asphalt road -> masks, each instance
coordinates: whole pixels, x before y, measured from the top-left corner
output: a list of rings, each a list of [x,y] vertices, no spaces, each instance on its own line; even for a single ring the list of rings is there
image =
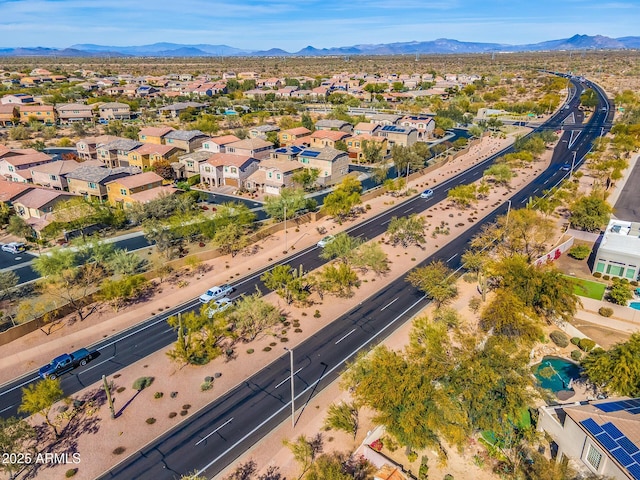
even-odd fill
[[[637,162],[625,184],[619,197],[614,207],[615,216],[619,219],[627,221],[640,222],[640,188],[637,187],[640,185],[640,162]]]
[[[269,366],[150,445],[110,470],[103,478],[172,478],[197,468],[207,475],[215,475],[286,416],[290,407],[288,385],[285,381],[289,373],[288,358],[283,357]],[[297,404],[301,404],[336,376],[346,360],[367,345],[378,342],[425,305],[426,300],[400,278],[296,348],[295,357]],[[69,395],[133,362],[174,341],[176,335],[163,319],[179,310],[198,308],[195,300],[95,345],[101,354],[97,362],[62,378],[63,390]],[[437,187],[433,198],[427,200],[414,198],[379,216],[349,230],[350,235],[372,238],[384,232],[390,217],[420,212],[434,203],[445,200],[449,187],[477,180],[498,154]],[[550,188],[569,175],[558,167],[573,158],[566,142],[560,144],[553,156],[552,166],[525,189],[510,199],[515,208],[543,190]],[[454,239],[424,263],[443,258],[451,268],[457,268],[468,240],[481,226],[507,210],[505,205],[495,213],[476,225],[463,236]],[[14,414],[20,399],[20,387],[35,380],[33,372],[3,386],[0,392],[0,415],[7,416]],[[318,256],[318,248],[314,246],[300,252],[286,261],[294,267],[302,263],[307,271],[323,263]],[[590,148],[590,137],[599,133],[600,128],[582,129],[582,133],[571,145],[576,151],[576,167]],[[237,294],[253,292],[256,284],[264,290],[257,278],[261,271],[235,285]],[[594,114],[592,122],[604,122],[603,115]],[[558,128],[560,119],[556,116],[551,119],[552,127]],[[565,131],[563,138],[572,135]]]

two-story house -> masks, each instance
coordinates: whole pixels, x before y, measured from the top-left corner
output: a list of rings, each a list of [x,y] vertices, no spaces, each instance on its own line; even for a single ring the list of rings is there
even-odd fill
[[[371,135],[375,135],[376,133],[381,127],[380,125],[375,123],[369,122],[360,122],[354,126],[353,134],[357,136],[362,134]]]
[[[353,132],[353,125],[345,121],[334,119],[326,119],[324,120],[318,120],[315,124],[316,130],[335,130],[345,132],[349,134]]]
[[[279,132],[278,136],[279,142],[281,146],[288,146],[293,144],[301,138],[309,136],[312,132],[308,129],[304,127],[297,127],[295,128],[289,129]]]
[[[320,172],[316,183],[322,186],[333,185],[338,183],[347,175],[349,167],[349,154],[346,152],[329,147],[319,148],[308,148],[302,151],[298,156],[298,162],[307,168],[316,169]]]
[[[271,159],[277,160],[281,160],[292,161],[297,160],[298,155],[304,150],[304,148],[296,145],[285,147],[281,147],[271,152]]]
[[[19,197],[12,203],[16,214],[32,225],[41,220],[48,214],[52,213],[54,208],[57,203],[76,197],[76,195],[66,192],[43,188],[33,188]],[[53,219],[49,218],[47,224]]]
[[[310,135],[310,147],[315,148],[320,148],[327,147],[336,148],[336,142],[344,141],[351,135],[348,133],[343,131],[337,130],[317,130]]]
[[[86,137],[80,140],[76,144],[76,149],[78,156],[78,158],[84,161],[94,160],[98,159],[97,150],[98,145],[99,146],[119,139],[119,137],[108,135],[100,135],[102,136],[90,137]]]
[[[418,133],[418,141],[424,141],[433,138],[433,132],[435,128],[435,122],[433,117],[424,115],[412,115],[410,116],[406,116],[400,119],[399,125],[403,127],[415,128]]]
[[[19,105],[20,118],[20,122],[24,124],[28,124],[33,121],[41,122],[47,125],[55,125],[56,121],[56,113],[53,106],[49,105]]]
[[[141,146],[141,143],[127,138],[119,138],[116,140],[96,146],[97,159],[102,161],[107,167],[112,168],[123,166],[128,166],[129,159],[128,156],[129,152]]]
[[[33,96],[29,94],[18,93],[16,94],[11,94],[3,96],[0,100],[0,104],[27,105],[36,103]]]
[[[402,117],[400,115],[390,114],[382,114],[378,113],[376,114],[365,114],[371,123],[377,124],[382,126],[397,125],[399,121]]]
[[[162,186],[163,178],[154,172],[146,172],[119,178],[106,183],[108,199],[112,205],[124,205],[133,203],[136,201],[131,199],[132,195],[145,191],[154,189]]]
[[[144,144],[128,152],[127,156],[129,165],[141,168],[143,170],[147,169],[159,162],[166,161],[170,163],[176,161],[177,161],[179,155],[183,153],[183,151],[175,146],[167,145],[161,145],[150,143],[148,144]]]
[[[418,132],[415,128],[407,127],[401,127],[393,125],[385,125],[377,133],[378,136],[383,137],[387,139],[390,147],[394,145],[399,145],[407,147],[411,146],[418,141]]]
[[[268,124],[257,126],[249,129],[249,138],[259,138],[266,139],[267,133],[272,132],[279,132],[280,128],[276,125]]]
[[[27,183],[31,183],[31,168],[40,165],[54,161],[52,157],[42,152],[39,152],[33,149],[8,149],[0,144],[0,175],[10,181]]]
[[[251,157],[259,159],[264,159],[269,158],[271,153],[274,149],[274,144],[260,138],[249,138],[235,142],[225,145],[225,153]]]
[[[207,152],[211,154],[221,153],[225,153],[226,145],[236,142],[240,141],[240,139],[233,135],[225,135],[221,136],[216,136],[204,141],[202,145],[202,150]]]
[[[383,159],[388,153],[388,143],[387,138],[365,134],[360,134],[346,139],[347,149],[350,160],[359,163],[367,160],[364,156],[364,148],[366,144],[365,142],[373,142],[379,145],[380,149],[380,153]]]
[[[178,162],[172,164],[174,174],[177,179],[181,179],[188,178],[195,175],[200,174],[200,166],[213,155],[209,152],[202,150],[197,151],[181,155],[178,158]]]
[[[140,130],[138,134],[138,138],[141,142],[145,143],[158,144],[165,144],[165,136],[175,130],[171,127],[145,127]]]
[[[246,180],[251,174],[257,170],[260,160],[250,156],[224,153],[219,153],[212,156],[200,165],[201,182],[213,187],[217,187],[225,185],[244,189]]]
[[[31,167],[31,179],[34,184],[39,185],[57,190],[68,190],[68,185],[66,175],[80,167],[82,164],[73,160],[61,160],[42,164],[37,166]]]
[[[129,105],[124,103],[116,102],[109,102],[103,104],[99,106],[98,110],[100,119],[107,120],[129,120],[131,117],[131,110]]]
[[[192,152],[201,147],[205,140],[207,140],[211,137],[198,130],[173,130],[164,137],[164,143],[180,149],[184,152],[188,153]]]
[[[176,118],[180,116],[180,114],[190,109],[197,111],[202,110],[205,106],[205,104],[197,102],[188,101],[186,102],[180,102],[170,105],[165,106],[158,109],[159,113],[164,117]]]
[[[91,166],[82,166],[67,175],[68,188],[70,192],[85,196],[85,198],[92,200],[104,201],[108,199],[106,183],[123,177],[137,174],[142,171],[136,167],[121,167],[111,168]]]
[[[245,185],[247,189],[273,195],[280,195],[282,188],[293,186],[293,174],[297,171],[302,170],[304,167],[299,163],[286,160],[267,159],[260,162],[258,169],[249,176]]]
[[[2,104],[0,107],[0,126],[5,127],[14,125],[19,122],[19,116],[20,116],[18,107],[14,104]]]
[[[59,121],[63,124],[67,124],[75,122],[91,122],[93,119],[93,109],[92,105],[88,105],[76,103],[70,103],[68,104],[60,104],[55,107]]]

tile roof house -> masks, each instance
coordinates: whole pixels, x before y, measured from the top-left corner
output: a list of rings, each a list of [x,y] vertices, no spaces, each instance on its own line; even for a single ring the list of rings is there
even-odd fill
[[[269,159],[261,161],[257,170],[248,177],[245,185],[247,189],[261,192],[266,194],[275,195],[280,195],[282,188],[289,187],[294,183],[292,177],[295,172],[305,168],[299,163],[286,160]]]
[[[347,138],[350,137],[350,133],[338,130],[317,130],[310,135],[310,146],[320,148],[327,147],[336,148],[336,142],[343,141]]]
[[[373,123],[384,126],[387,125],[396,125],[402,117],[400,115],[388,114],[365,114],[366,117],[369,118],[370,122]]]
[[[312,132],[308,129],[304,127],[298,127],[290,129],[281,131],[278,135],[280,146],[288,146],[293,144],[298,139],[311,135]]]
[[[163,178],[154,172],[149,171],[116,179],[106,183],[108,199],[112,205],[120,205],[135,203],[135,198],[132,202],[131,196],[134,194],[154,189],[162,186]]]
[[[347,149],[350,159],[359,163],[366,160],[363,153],[365,144],[364,142],[374,142],[379,144],[381,148],[380,152],[383,157],[387,155],[389,150],[387,138],[379,137],[366,134],[360,134],[346,139]]]
[[[546,406],[540,407],[537,429],[544,432],[552,438],[557,450],[556,459],[567,457],[572,461],[574,467],[587,473],[595,474],[602,478],[626,480],[631,479],[640,480],[640,403],[640,399],[610,398],[605,400]]]
[[[192,152],[201,147],[205,140],[207,140],[211,137],[198,130],[173,130],[167,134],[164,138],[166,145],[170,145],[178,148],[187,153]]]
[[[66,175],[79,168],[82,164],[74,160],[60,160],[39,165],[31,168],[31,178],[33,183],[39,185],[57,190],[68,190],[68,185]]]
[[[200,165],[201,182],[213,187],[217,187],[225,185],[233,186],[239,188],[244,188],[246,179],[254,172],[258,169],[259,160],[250,156],[224,153],[219,153],[212,156]]]
[[[36,188],[32,184],[13,182],[0,177],[0,202],[6,203],[11,205],[13,201],[29,190]]]
[[[225,153],[226,145],[239,141],[241,140],[234,135],[224,135],[210,138],[210,139],[203,142],[202,149],[212,154],[219,153]]]
[[[96,148],[97,159],[102,161],[107,167],[112,168],[123,166],[128,166],[129,161],[128,156],[129,152],[141,146],[140,142],[126,138],[119,138],[113,141],[99,145]]]
[[[131,117],[131,110],[129,105],[124,103],[116,102],[109,102],[103,104],[99,106],[99,118],[107,120],[129,120]]]
[[[279,132],[280,128],[276,125],[268,124],[257,126],[249,129],[249,134],[250,138],[261,138],[266,139],[266,134],[270,132]]]
[[[175,130],[171,127],[145,127],[140,130],[138,134],[138,138],[141,142],[145,143],[164,144],[165,142],[164,138],[168,134]]]
[[[52,221],[52,217],[46,215],[52,213],[54,208],[57,203],[76,197],[76,195],[66,192],[41,188],[35,188],[22,195],[13,202],[14,209],[17,215],[21,217],[34,227],[37,225],[36,231],[40,230]]]
[[[205,106],[205,104],[196,102],[186,101],[188,102],[180,102],[170,105],[165,106],[158,109],[160,114],[165,117],[177,118],[183,112],[190,108],[191,108],[197,111],[202,110]]]
[[[418,132],[418,141],[424,141],[433,138],[433,132],[435,128],[435,121],[432,116],[420,115],[409,115],[411,116],[406,116],[400,119],[399,126],[415,128]]]
[[[0,107],[0,126],[6,127],[15,125],[19,120],[19,111],[18,107],[14,104],[2,104]]]
[[[382,127],[378,124],[369,122],[361,122],[356,124],[354,128],[353,134],[356,135],[364,134],[373,135]]]
[[[90,137],[86,137],[80,140],[76,144],[76,149],[79,159],[87,161],[88,160],[96,160],[98,157],[96,147],[119,139],[119,137],[108,135],[100,135],[102,136]]]
[[[303,151],[305,147],[295,145],[285,147],[281,147],[271,152],[271,158],[277,160],[286,160],[290,161],[293,160],[297,160],[298,155]]]
[[[322,186],[333,185],[339,183],[348,172],[349,164],[349,156],[347,152],[328,147],[322,148],[308,148],[302,151],[298,156],[298,162],[305,167],[319,169],[319,175],[316,183]]]
[[[33,121],[41,122],[47,125],[55,125],[56,121],[56,113],[53,106],[49,105],[19,105],[20,117],[20,123],[27,124]]]
[[[260,138],[249,138],[235,142],[225,145],[225,153],[253,157],[259,159],[264,159],[269,158],[270,154],[274,149],[274,144]]]
[[[106,183],[123,177],[137,174],[142,171],[136,167],[122,167],[110,168],[90,166],[81,166],[81,167],[66,175],[70,192],[82,195],[89,199],[103,201],[108,199],[107,192]]]
[[[0,100],[0,104],[26,105],[35,103],[34,96],[27,94],[18,93],[16,94],[11,94],[3,96]]]
[[[328,119],[324,120],[318,120],[315,124],[316,130],[337,130],[349,133],[353,132],[353,125],[345,121],[332,119]]]
[[[144,170],[149,168],[155,164],[162,161],[172,162],[177,161],[178,157],[183,151],[175,146],[167,145],[161,145],[150,143],[148,143],[131,150],[127,153],[128,161],[128,165],[138,167]]]
[[[200,174],[200,165],[202,164],[211,157],[211,153],[202,150],[184,154],[179,156],[177,164],[176,163],[172,164],[176,178],[181,179],[188,178],[195,175]]]
[[[60,122],[66,124],[77,122],[89,122],[93,120],[93,105],[88,105],[76,103],[70,103],[68,104],[64,104],[56,105],[55,108]]]
[[[400,127],[393,125],[384,125],[376,134],[376,135],[387,139],[391,148],[394,145],[399,145],[407,147],[415,144],[418,140],[418,133],[417,129],[410,127]]]
[[[47,163],[52,162],[53,158],[47,154],[30,149],[18,150],[12,150],[8,149],[4,150],[0,149],[0,175],[8,180],[18,182],[31,182],[31,168],[40,165]]]

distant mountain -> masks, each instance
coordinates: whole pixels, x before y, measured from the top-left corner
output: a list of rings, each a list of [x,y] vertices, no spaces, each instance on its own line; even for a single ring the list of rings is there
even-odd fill
[[[318,49],[312,46],[308,46],[296,52],[290,52],[277,48],[262,50],[247,50],[224,45],[196,44],[188,45],[165,42],[138,46],[107,46],[92,44],[77,44],[65,49],[57,49],[41,47],[31,48],[0,48],[0,56],[132,56],[177,57],[230,56],[257,56],[261,57],[306,56],[311,57],[320,56],[371,55],[457,54],[535,51],[592,50],[640,49],[640,37],[624,37],[616,39],[604,36],[575,35],[569,38],[524,45],[512,45],[495,43],[467,42],[444,38],[428,41],[399,42],[386,44],[366,44]]]

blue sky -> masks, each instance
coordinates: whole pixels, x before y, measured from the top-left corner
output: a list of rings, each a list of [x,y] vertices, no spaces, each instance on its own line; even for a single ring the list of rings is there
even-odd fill
[[[292,52],[311,44],[317,48],[370,43],[385,43],[443,38],[471,41],[522,44],[569,37],[577,33],[615,37],[640,35],[640,0],[607,1],[586,0],[265,0],[0,0],[0,47],[65,47],[78,43],[94,43],[102,45],[139,45],[159,42],[224,44],[245,49],[282,48]]]

